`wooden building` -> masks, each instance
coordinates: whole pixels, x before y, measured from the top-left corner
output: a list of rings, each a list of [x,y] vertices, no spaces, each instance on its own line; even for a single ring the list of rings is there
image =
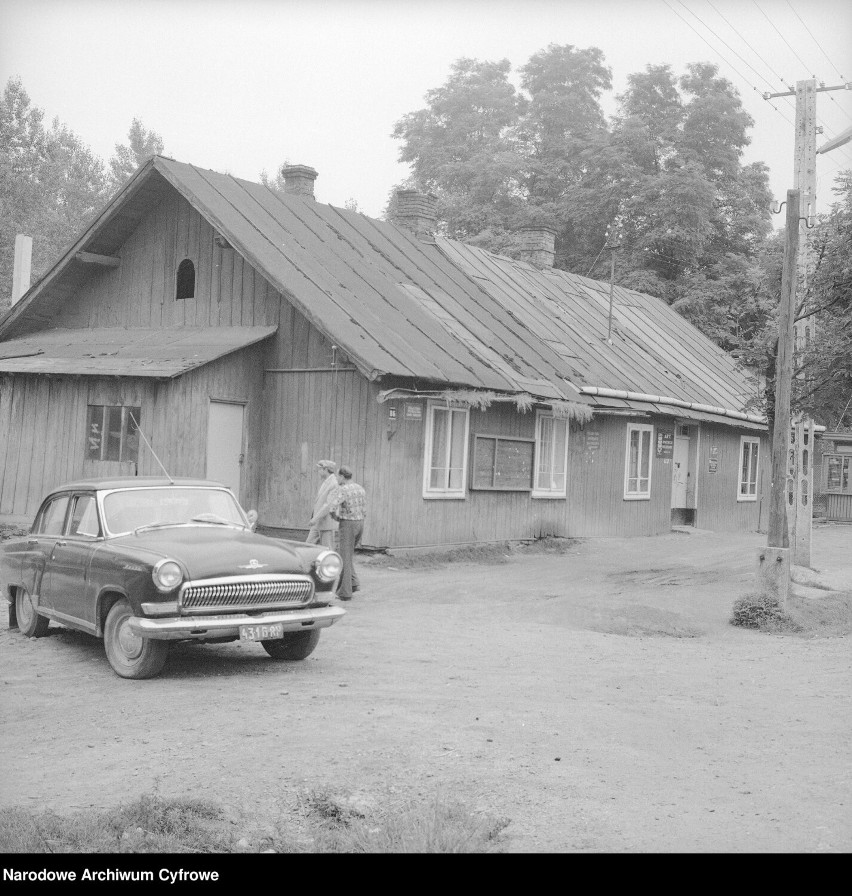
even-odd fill
[[[821,476],[820,489],[825,499],[825,516],[829,521],[852,522],[852,432],[829,431],[821,433]]]
[[[205,476],[231,484],[244,506],[258,508],[262,529],[303,536],[318,483],[315,461],[327,457],[349,464],[370,496],[364,544],[386,547],[462,544],[555,535],[650,535],[669,531],[673,522],[720,530],[755,530],[765,523],[768,463],[765,420],[746,411],[757,386],[734,360],[658,299],[617,287],[599,282],[553,269],[553,231],[529,228],[523,259],[514,260],[435,236],[434,197],[402,190],[395,224],[314,201],[315,170],[302,165],[285,168],[286,193],[157,156],[137,172],[58,263],[0,319],[0,518],[29,518],[45,490],[66,479],[117,472]]]

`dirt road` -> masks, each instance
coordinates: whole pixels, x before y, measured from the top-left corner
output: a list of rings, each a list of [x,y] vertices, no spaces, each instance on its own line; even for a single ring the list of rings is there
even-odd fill
[[[117,804],[154,789],[169,795],[197,794],[221,800],[259,834],[309,787],[352,796],[368,812],[398,801],[462,797],[476,810],[508,818],[504,842],[509,851],[779,851],[844,852],[852,849],[852,787],[849,745],[852,732],[852,679],[849,636],[810,639],[757,633],[728,626],[732,601],[752,584],[756,552],[765,537],[694,533],[639,539],[593,539],[572,544],[566,553],[514,553],[505,562],[408,569],[362,563],[364,588],[340,623],[324,633],[316,653],[303,663],[275,664],[255,645],[176,646],[161,678],[138,683],[117,678],[109,669],[100,642],[55,626],[42,641],[0,629],[0,679],[3,689],[2,745],[5,759],[0,804],[64,810]],[[813,565],[839,588],[852,590],[852,527],[826,526],[815,530]]]

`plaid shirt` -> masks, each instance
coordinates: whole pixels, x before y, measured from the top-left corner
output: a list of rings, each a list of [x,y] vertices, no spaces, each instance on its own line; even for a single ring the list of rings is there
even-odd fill
[[[340,486],[337,495],[338,506],[336,512],[339,520],[363,520],[366,515],[366,492],[362,486],[351,481]]]

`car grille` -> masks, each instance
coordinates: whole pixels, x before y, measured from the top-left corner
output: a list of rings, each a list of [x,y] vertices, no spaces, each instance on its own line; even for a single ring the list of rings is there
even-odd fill
[[[181,591],[180,603],[185,612],[201,612],[225,609],[235,610],[253,610],[266,609],[283,605],[301,605],[310,601],[313,596],[314,588],[312,580],[306,577],[256,577],[210,580],[187,583]]]

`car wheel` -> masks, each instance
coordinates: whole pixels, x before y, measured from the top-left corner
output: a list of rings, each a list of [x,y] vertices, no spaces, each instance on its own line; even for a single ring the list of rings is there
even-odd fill
[[[267,653],[275,660],[294,661],[304,660],[313,652],[317,645],[320,637],[320,629],[313,629],[305,631],[285,634],[282,639],[265,640],[261,642]]]
[[[45,635],[48,629],[49,621],[46,617],[39,615],[28,592],[20,586],[16,590],[15,605],[15,612],[19,629],[21,633],[29,637],[41,637]]]
[[[114,671],[121,677],[132,679],[143,679],[156,676],[162,669],[168,656],[168,642],[145,638],[134,633],[129,624],[134,615],[127,601],[123,599],[116,602],[109,611],[104,628],[104,642],[107,658]]]

